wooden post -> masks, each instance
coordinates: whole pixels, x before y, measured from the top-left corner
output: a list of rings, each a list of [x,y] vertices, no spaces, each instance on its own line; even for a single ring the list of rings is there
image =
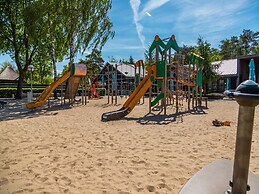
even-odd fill
[[[152,90],[152,83],[150,88],[149,86],[149,113],[151,113],[151,104]],[[152,61],[152,54],[153,53],[149,52],[149,65],[151,65]]]
[[[108,97],[108,105],[110,102],[110,68],[108,65],[108,87],[107,85],[108,93],[107,91]]]
[[[176,73],[176,77],[175,75],[176,82],[175,86],[176,84],[176,111],[178,114],[179,104],[179,95],[178,97],[179,93],[179,81],[178,83],[179,79],[179,60],[177,55]]]
[[[165,50],[164,57],[164,65],[165,65],[164,69],[164,73],[163,86],[162,91],[163,89],[164,96],[163,101],[164,111],[164,115],[166,115],[166,110],[167,106],[166,101],[167,94],[166,96],[167,89],[166,91],[167,85],[167,69],[166,56],[166,52]]]
[[[116,63],[115,68],[116,66],[115,77],[115,81],[114,79],[115,83],[114,86],[115,84],[115,106],[117,103],[117,97],[118,93],[117,88],[118,90],[118,86],[117,83],[118,85],[117,80],[117,69],[118,65]]]
[[[86,92],[85,83],[85,77],[83,77],[82,80],[82,105],[85,105],[85,96]]]
[[[112,74],[111,78],[112,82],[111,80],[111,88],[112,88],[111,92],[112,90],[111,95],[111,102],[113,105],[114,101],[114,86],[113,82],[114,80],[113,79],[114,69],[112,64]]]
[[[142,81],[144,79],[145,75],[145,71],[144,62],[142,65],[143,76]],[[143,96],[143,103],[144,105],[145,97],[145,93]]]
[[[191,82],[190,78],[191,74],[190,62],[189,61],[188,68],[188,110],[190,110],[190,86]]]

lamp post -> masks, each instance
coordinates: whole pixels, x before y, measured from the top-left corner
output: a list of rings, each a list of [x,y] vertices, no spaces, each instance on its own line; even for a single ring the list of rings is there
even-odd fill
[[[32,96],[32,71],[34,70],[34,66],[33,65],[29,65],[28,68],[28,69],[30,72],[30,78],[31,92],[31,98]]]

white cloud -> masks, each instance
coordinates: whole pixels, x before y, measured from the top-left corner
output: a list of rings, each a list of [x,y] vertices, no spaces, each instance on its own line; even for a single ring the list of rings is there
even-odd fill
[[[145,5],[143,9],[139,14],[140,18],[139,16],[139,20],[140,20],[144,17],[146,16],[146,12],[150,13],[152,11],[156,9],[157,9],[165,4],[171,0],[151,0],[149,1],[145,4]]]
[[[247,10],[251,5],[252,7],[250,0],[231,0],[227,1],[223,0],[211,1],[198,0],[190,2],[190,0],[182,0],[180,1],[172,1],[172,6],[176,7],[177,13],[174,14],[178,17],[168,16],[163,22],[169,21],[174,19],[174,29],[179,31],[185,31],[189,33],[196,34],[201,34],[201,36],[207,35],[214,36],[217,34],[232,28],[242,22],[247,21],[248,17],[240,17],[237,15]]]
[[[144,7],[141,12],[139,12],[139,8],[141,3],[141,0],[130,0],[130,4],[133,11],[134,22],[136,26],[136,30],[140,41],[143,48],[145,48],[145,36],[143,35],[143,31],[144,27],[143,26],[140,22],[140,20],[144,18],[146,15],[151,16],[150,12],[160,7],[166,3],[170,1],[171,0],[149,0],[144,6]]]
[[[139,16],[138,12],[140,4],[140,0],[130,0],[130,4],[133,11],[134,23],[135,23],[138,36],[141,42],[142,47],[145,48],[145,43],[144,45],[145,39],[146,38],[142,35],[143,27],[138,21],[139,20]]]

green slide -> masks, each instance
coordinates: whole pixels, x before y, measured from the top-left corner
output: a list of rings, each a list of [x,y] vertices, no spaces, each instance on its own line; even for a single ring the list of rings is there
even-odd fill
[[[159,101],[160,100],[163,98],[164,98],[164,93],[160,93],[151,103],[151,106],[155,106]]]

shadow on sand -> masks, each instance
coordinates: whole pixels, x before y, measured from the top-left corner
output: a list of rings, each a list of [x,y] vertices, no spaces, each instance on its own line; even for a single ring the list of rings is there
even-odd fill
[[[184,119],[183,118],[184,116],[191,115],[208,114],[203,110],[208,108],[201,106],[203,107],[196,108],[192,110],[179,110],[178,112],[176,111],[172,114],[164,115],[163,112],[162,108],[158,107],[152,110],[154,111],[158,111],[158,113],[157,114],[151,113],[146,114],[144,117],[140,118],[126,117],[122,119],[129,120],[136,120],[136,122],[141,124],[144,125],[167,125],[171,123],[182,123]]]
[[[54,100],[50,102],[50,106],[49,107],[47,102],[44,106],[43,106],[33,110],[30,110],[26,108],[26,99],[19,100],[9,99],[5,99],[6,102],[7,100],[7,105],[2,109],[0,109],[0,122],[3,121],[13,120],[18,119],[31,118],[35,118],[41,116],[46,116],[57,115],[61,110],[70,109],[73,107],[67,103],[67,104],[61,106],[59,100]],[[77,103],[75,103],[74,106],[77,106]]]

